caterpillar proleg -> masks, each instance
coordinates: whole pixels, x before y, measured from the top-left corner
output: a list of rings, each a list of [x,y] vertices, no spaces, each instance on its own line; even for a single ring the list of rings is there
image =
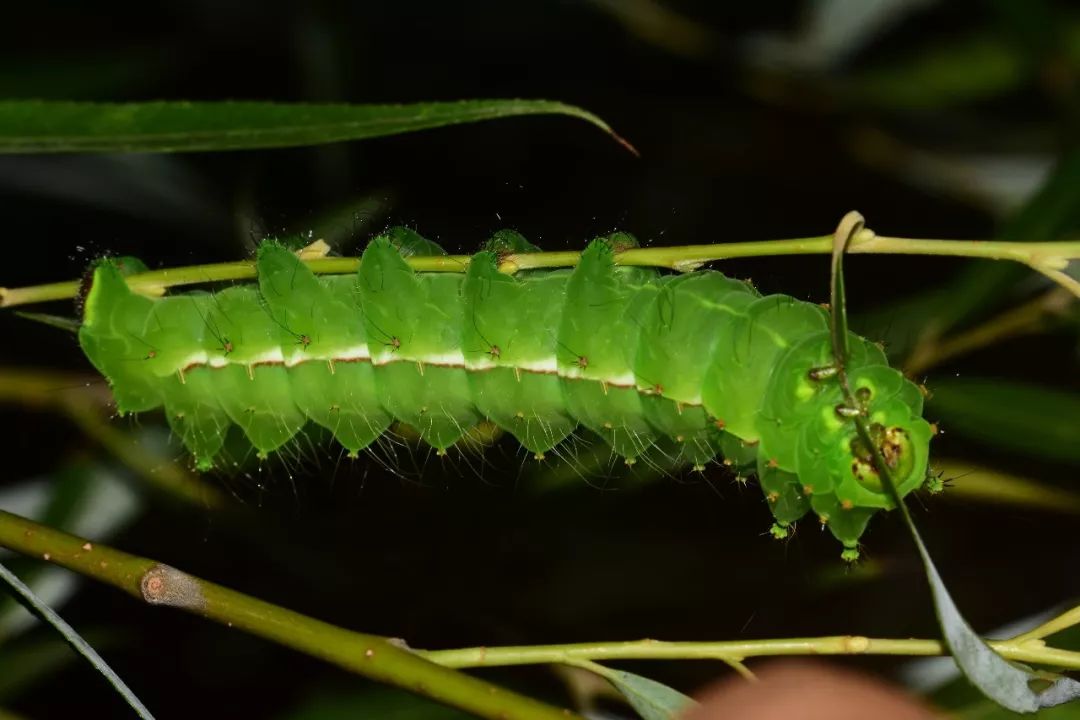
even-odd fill
[[[168,422],[203,470],[213,467],[229,425],[238,425],[260,455],[281,448],[309,421],[326,428],[351,455],[369,446],[397,420],[415,428],[425,442],[443,453],[482,420],[492,421],[539,458],[583,427],[598,436],[628,462],[661,451],[699,468],[719,456],[740,468],[755,470],[776,521],[775,535],[811,511],[834,533],[851,558],[871,514],[892,505],[881,487],[869,448],[859,441],[835,377],[827,313],[819,306],[782,295],[762,295],[750,285],[709,269],[680,275],[615,264],[615,252],[637,244],[630,235],[619,233],[590,242],[575,268],[500,273],[499,262],[506,253],[538,251],[515,232],[501,231],[472,259],[464,273],[416,273],[404,258],[444,252],[409,229],[396,228],[369,242],[354,276],[317,276],[286,247],[269,240],[257,252],[257,283],[153,298],[133,293],[124,280],[132,261],[102,260],[89,277],[79,338],[86,355],[110,382],[121,415],[164,407]],[[931,426],[923,419],[921,391],[890,366],[877,345],[851,334],[848,376],[876,441],[903,497],[926,479]]]

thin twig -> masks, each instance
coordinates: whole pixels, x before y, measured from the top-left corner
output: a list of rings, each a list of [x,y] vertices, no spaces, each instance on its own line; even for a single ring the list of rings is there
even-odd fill
[[[627,641],[524,646],[478,647],[443,650],[405,650],[383,638],[338,628],[208,582],[156,562],[86,541],[0,510],[0,546],[56,564],[118,588],[143,601],[183,609],[323,659],[353,671],[418,692],[428,676],[405,677],[419,658],[454,669],[542,664],[571,664],[575,661],[662,660],[717,660],[733,665],[755,657],[847,655],[936,656],[948,654],[939,640],[874,638],[857,635],[708,642],[670,642],[651,639]],[[989,644],[1004,657],[1021,662],[1068,669],[1080,669],[1080,653],[1047,646],[1041,637],[1080,623],[1080,605],[1031,632]],[[437,694],[443,687],[438,681],[423,688],[423,693],[449,703],[447,696]],[[496,696],[505,699],[510,694],[500,690]],[[486,695],[492,687],[481,684]]]
[[[856,635],[798,638],[704,642],[690,641],[672,642],[649,639],[630,641],[495,647],[480,647],[416,652],[437,663],[454,668],[493,667],[558,663],[562,664],[580,660],[602,661],[643,660],[715,660],[731,663],[761,657],[792,656],[838,656],[861,655],[896,656],[939,656],[949,654],[941,641],[929,639],[903,639],[875,638]],[[1007,659],[1061,668],[1080,669],[1080,653],[1046,646],[1038,639],[1017,639],[990,642],[991,646]]]
[[[1080,298],[1080,284],[1064,272],[1070,261],[1080,259],[1080,241],[1026,243],[1022,242],[918,239],[878,236],[870,230],[862,229],[852,239],[848,253],[945,256],[1008,260],[1018,262],[1046,275]],[[615,260],[617,264],[666,268],[679,271],[692,271],[709,262],[734,258],[831,253],[833,235],[791,239],[667,247],[635,248],[616,253]],[[252,259],[227,263],[198,265],[150,271],[129,276],[126,280],[134,290],[149,295],[161,295],[167,288],[196,284],[251,279],[256,276],[256,264]],[[16,288],[0,288],[0,307],[10,307],[76,297],[80,284],[77,280]],[[575,266],[581,257],[579,251],[511,254],[502,260],[499,269],[509,274],[528,269]],[[465,255],[410,257],[406,261],[418,272],[465,272],[472,257]],[[356,258],[312,258],[303,260],[316,274],[347,274],[356,272],[360,260]]]
[[[919,376],[931,368],[953,358],[988,346],[1003,340],[1038,331],[1046,324],[1049,318],[1062,315],[1074,301],[1071,293],[1063,287],[1057,287],[1019,306],[1011,308],[968,330],[943,338],[935,334],[921,339],[904,363],[904,373],[912,377]]]
[[[1031,630],[1016,636],[1012,641],[1019,642],[1027,642],[1035,640],[1040,640],[1074,626],[1080,623],[1080,605],[1063,613]]]
[[[492,720],[564,720],[578,716],[438,665],[381,637],[343,629],[211,583],[161,563],[102,546],[0,510],[0,546],[50,562],[113,586],[146,603],[181,609],[286,646],[372,679],[387,683]]]

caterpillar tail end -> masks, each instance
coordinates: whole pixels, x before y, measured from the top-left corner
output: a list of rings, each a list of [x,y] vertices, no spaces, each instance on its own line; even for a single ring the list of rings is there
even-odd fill
[[[770,529],[770,533],[774,539],[781,540],[787,539],[791,534],[791,527],[789,524],[773,523]]]
[[[852,564],[859,560],[860,556],[860,552],[858,548],[853,546],[849,547],[846,546],[841,553],[841,559],[847,563]]]

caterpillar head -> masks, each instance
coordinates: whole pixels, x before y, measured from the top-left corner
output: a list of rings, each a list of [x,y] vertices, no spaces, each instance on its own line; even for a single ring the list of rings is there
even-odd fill
[[[861,486],[871,491],[881,493],[885,492],[884,483],[874,457],[873,446],[879,452],[891,476],[906,479],[912,475],[915,466],[916,452],[910,432],[901,426],[886,427],[878,422],[869,426],[870,444],[858,436],[850,441],[850,451],[854,458],[852,465],[852,474]]]
[[[811,504],[820,521],[845,545],[844,559],[853,560],[858,556],[857,545],[869,519],[877,510],[894,507],[874,456],[878,452],[901,499],[925,483],[932,427],[921,417],[922,397],[917,388],[897,371],[883,365],[869,365],[849,370],[849,378],[857,405],[854,409],[842,402],[820,407],[819,412],[803,427],[799,437],[798,460],[800,478],[810,478],[821,485],[815,489]],[[864,419],[868,432],[866,437],[861,437],[855,423],[856,416]],[[834,396],[839,388],[826,390],[825,395]]]
[[[784,488],[796,482],[803,501],[771,504],[778,522],[792,522],[809,509],[845,546],[848,559],[855,557],[858,540],[875,511],[894,507],[875,463],[873,448],[879,452],[901,498],[922,485],[926,478],[931,427],[922,417],[923,395],[915,385],[889,366],[880,348],[852,334],[846,374],[854,399],[854,407],[847,401],[835,369],[830,334],[825,329],[790,346],[773,369],[760,413],[762,424],[760,451],[766,459],[776,458],[773,472],[758,457],[763,489],[785,499]],[[854,419],[861,418],[869,429],[869,440],[860,438]]]
[[[823,482],[818,491],[833,493],[842,508],[855,507],[889,508],[893,506],[873,455],[879,453],[901,498],[920,486],[925,480],[931,432],[930,425],[921,417],[922,397],[917,388],[897,371],[886,366],[874,364],[855,368],[849,371],[849,380],[857,406],[852,408],[839,397],[839,387],[823,397],[818,411],[802,429],[799,439],[799,475]],[[865,421],[869,437],[861,437],[854,422],[858,416]]]

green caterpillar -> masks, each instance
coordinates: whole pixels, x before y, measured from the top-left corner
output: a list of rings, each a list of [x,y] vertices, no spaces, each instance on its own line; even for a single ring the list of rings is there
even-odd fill
[[[410,230],[397,228],[373,240],[364,251],[356,276],[317,276],[290,251],[273,241],[262,244],[257,257],[258,283],[152,299],[132,292],[123,277],[144,267],[130,259],[100,261],[88,278],[79,340],[87,356],[110,382],[121,415],[164,407],[169,424],[204,470],[214,466],[230,424],[239,425],[261,457],[285,444],[309,421],[328,429],[351,456],[369,446],[397,420],[416,428],[422,439],[442,453],[483,419],[498,425],[539,458],[584,426],[630,463],[656,452],[700,468],[715,458],[756,472],[776,521],[772,532],[783,537],[792,523],[812,510],[845,546],[845,558],[857,557],[857,542],[873,512],[891,506],[873,464],[871,450],[858,440],[833,369],[828,315],[821,307],[782,295],[761,296],[751,285],[709,270],[677,275],[615,264],[615,253],[637,243],[622,232],[591,242],[575,268],[501,274],[498,261],[509,253],[538,251],[515,232],[501,231],[469,263],[466,273],[415,273],[405,257],[446,253]],[[902,497],[926,479],[931,426],[922,418],[922,392],[891,367],[879,347],[852,334],[847,375]]]

